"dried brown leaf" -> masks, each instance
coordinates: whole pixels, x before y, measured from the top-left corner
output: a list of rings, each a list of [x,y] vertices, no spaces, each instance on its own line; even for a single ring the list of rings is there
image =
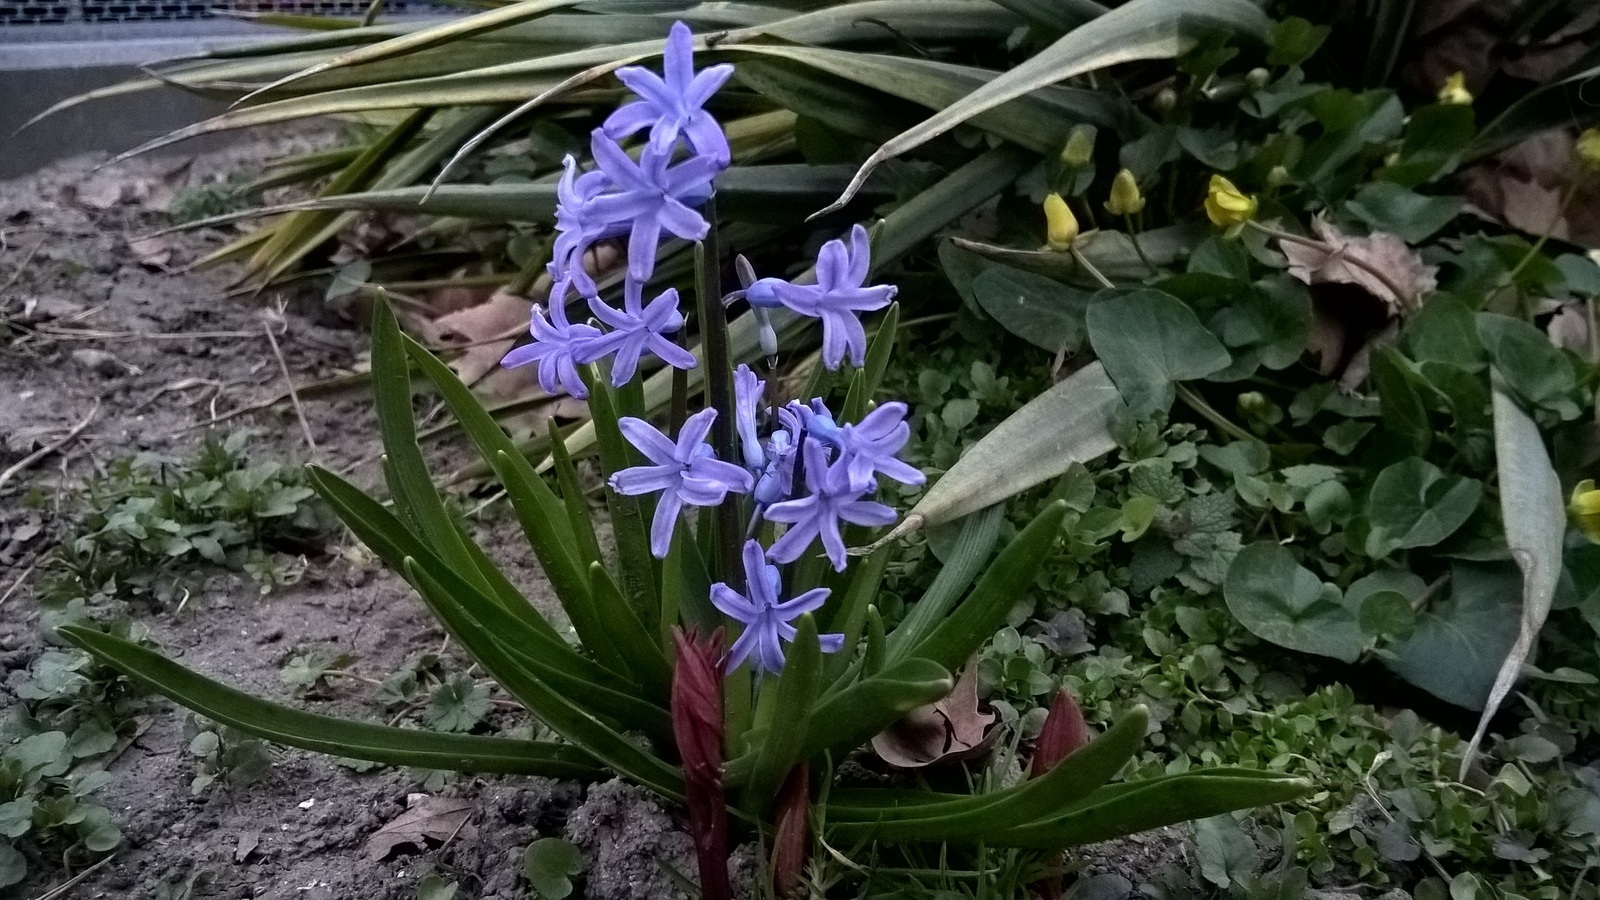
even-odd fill
[[[1312,229],[1325,248],[1284,240],[1279,245],[1289,261],[1289,274],[1307,284],[1338,283],[1355,285],[1381,300],[1396,314],[1416,306],[1421,299],[1437,287],[1437,267],[1429,266],[1397,236],[1386,232],[1376,231],[1364,238],[1349,235],[1320,215],[1312,220]]]
[[[923,768],[974,757],[988,751],[999,733],[992,727],[997,715],[981,711],[977,693],[977,659],[969,660],[949,695],[934,703],[918,708],[872,739],[873,750],[889,765],[904,769]]]
[[[458,835],[471,839],[477,832],[469,820],[472,814],[472,804],[464,800],[412,794],[414,799],[407,811],[381,828],[368,839],[366,847],[369,859],[380,862],[404,846],[420,850],[443,843]]]

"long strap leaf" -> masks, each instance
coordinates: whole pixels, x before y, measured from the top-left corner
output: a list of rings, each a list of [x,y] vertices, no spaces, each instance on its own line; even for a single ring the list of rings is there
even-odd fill
[[[298,710],[248,694],[196,673],[156,651],[83,626],[60,627],[58,633],[140,683],[182,705],[226,725],[275,742],[312,751],[400,766],[566,778],[597,779],[607,776],[596,760],[578,747],[480,736],[443,734],[355,722]]]

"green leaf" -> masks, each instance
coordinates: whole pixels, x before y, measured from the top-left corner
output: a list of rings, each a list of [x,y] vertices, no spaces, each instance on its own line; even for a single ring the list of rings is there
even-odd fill
[[[863,790],[831,792],[827,813],[831,836],[848,841],[872,839],[891,842],[931,841],[974,842],[994,832],[1048,818],[1091,795],[1133,759],[1148,729],[1148,711],[1137,705],[1121,715],[1113,727],[1068,756],[1047,773],[994,793],[963,796],[934,795],[932,799],[906,795],[902,791]]]
[[[993,505],[1064,473],[1075,463],[1089,462],[1111,451],[1117,445],[1109,430],[1110,415],[1122,404],[1119,393],[1106,374],[1104,366],[1094,362],[1055,385],[1012,414],[971,447],[924,494],[896,528],[878,542],[879,546],[928,525],[941,525]]]
[[[1386,432],[1404,442],[1405,447],[1415,453],[1426,452],[1431,445],[1434,434],[1424,397],[1433,395],[1433,389],[1412,367],[1407,360],[1391,347],[1381,347],[1371,354],[1372,381],[1379,395],[1381,413]]]
[[[991,847],[1023,847],[1054,850],[1102,841],[1179,822],[1294,800],[1310,794],[1314,786],[1307,780],[1261,770],[1215,767],[1104,787],[1051,820],[984,836]]]
[[[1375,229],[1394,233],[1409,243],[1419,243],[1432,236],[1451,222],[1461,211],[1464,202],[1457,196],[1425,196],[1393,182],[1375,182],[1362,186],[1347,203],[1347,210]]]
[[[881,672],[860,679],[822,698],[812,712],[812,722],[797,758],[810,759],[828,750],[837,759],[856,748],[912,710],[947,696],[955,685],[949,670],[927,659],[913,658],[886,666]],[[730,764],[729,776],[731,785],[734,769]]]
[[[1087,326],[1091,345],[1131,411],[1138,417],[1168,410],[1175,396],[1175,382],[1202,378],[1228,366],[1231,360],[1229,353],[1186,304],[1169,294],[1151,288],[1126,291],[1106,291],[1096,297],[1087,311]]]
[[[1375,480],[1368,498],[1367,515],[1370,525],[1366,546],[1367,555],[1380,559],[1398,549],[1434,546],[1458,530],[1476,510],[1482,495],[1482,484],[1475,479],[1448,475],[1424,459],[1413,457],[1386,467]]]
[[[1515,566],[1509,563],[1483,564],[1462,562],[1452,567],[1450,578],[1451,593],[1447,599],[1432,606],[1420,616],[1412,637],[1390,648],[1394,658],[1387,664],[1401,677],[1445,701],[1468,709],[1483,710],[1502,664],[1517,639],[1521,607],[1521,578]]]
[[[979,306],[1011,333],[1051,353],[1073,353],[1080,347],[1085,336],[1084,316],[1089,304],[1089,294],[1042,276],[993,263],[972,281],[971,290]]]
[[[450,881],[436,873],[430,873],[418,881],[417,900],[454,900],[458,890],[458,882]]]
[[[887,641],[885,658],[896,661],[907,657],[946,620],[953,605],[984,569],[993,553],[1004,516],[1004,504],[996,504],[960,519],[957,538],[945,555],[935,579],[911,607]]]
[[[21,882],[27,875],[28,868],[26,858],[7,841],[0,841],[0,887],[4,887]]]
[[[1273,25],[1268,41],[1270,49],[1267,55],[1267,64],[1277,66],[1298,66],[1314,55],[1332,31],[1328,25],[1315,25],[1306,19],[1296,16],[1291,16]]]
[[[571,895],[574,889],[571,878],[583,871],[583,860],[578,848],[568,841],[557,838],[540,838],[530,844],[524,854],[523,873],[530,886],[541,900],[561,900]]]
[[[431,692],[428,703],[424,711],[424,721],[437,730],[449,732],[469,732],[481,722],[491,708],[489,687],[481,685],[464,673],[455,673]]]
[[[1230,814],[1205,818],[1194,823],[1196,854],[1202,876],[1213,885],[1223,889],[1235,884],[1243,887],[1246,881],[1259,873],[1261,862],[1255,842],[1244,831]]]
[[[1130,61],[1174,58],[1192,46],[1198,32],[1213,29],[1240,36],[1265,37],[1271,24],[1259,7],[1245,0],[1209,0],[1175,5],[1165,0],[1132,0],[1066,33],[1044,50],[940,110],[930,118],[882,145],[862,166],[847,189],[829,210],[843,206],[878,165],[922,144],[996,107],[1077,75]]]
[[[1324,584],[1314,573],[1297,563],[1289,550],[1273,541],[1260,541],[1241,549],[1228,569],[1224,590],[1225,601],[1236,619],[1256,636],[1283,647],[1354,662],[1366,646],[1355,615],[1342,601],[1336,587]]]
[[[1415,604],[1420,602],[1426,591],[1426,586],[1420,577],[1406,570],[1381,570],[1365,576],[1352,583],[1345,592],[1345,605],[1352,610],[1357,611],[1362,631],[1369,636],[1406,640],[1414,632],[1416,617]]]
[[[1521,609],[1517,639],[1499,668],[1473,737],[1464,754],[1461,771],[1463,779],[1495,713],[1521,675],[1551,609],[1562,569],[1563,543],[1567,528],[1561,485],[1536,422],[1509,396],[1497,371],[1493,375],[1493,409],[1500,502],[1506,541],[1522,574]]]
[[[956,669],[1005,623],[1006,615],[1033,582],[1061,531],[1061,524],[1067,510],[1065,502],[1057,501],[1047,505],[999,554],[967,596],[909,653],[912,657],[930,660],[949,670]]]
[[[1575,419],[1581,410],[1571,397],[1577,386],[1577,375],[1568,355],[1554,346],[1543,332],[1524,321],[1500,314],[1480,313],[1477,318],[1478,332],[1496,369],[1510,392],[1531,406],[1551,409],[1564,420]]]
[[[464,735],[446,735],[356,722],[305,712],[263,700],[206,678],[145,647],[81,626],[64,626],[57,633],[143,685],[215,721],[274,742],[332,755],[421,768],[588,779],[605,776],[591,755],[573,746]]]
[[[804,737],[809,727],[820,687],[822,662],[816,623],[808,612],[795,621],[796,634],[790,645],[775,693],[770,699],[764,696],[757,725],[765,734],[755,749],[754,766],[743,797],[743,807],[758,815],[765,813],[774,801],[791,769],[799,761]]]

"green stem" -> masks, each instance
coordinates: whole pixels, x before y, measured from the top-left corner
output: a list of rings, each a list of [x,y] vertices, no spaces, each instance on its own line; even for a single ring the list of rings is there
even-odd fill
[[[1087,273],[1104,287],[1113,289],[1116,285],[1111,281],[1080,252],[1077,247],[1073,246],[1069,249],[1075,261],[1084,268]]]
[[[1175,383],[1177,397],[1191,409],[1223,432],[1237,440],[1258,442],[1259,438],[1231,421],[1209,404],[1186,384]]]
[[[715,194],[705,203],[704,216],[712,225],[705,239],[695,246],[696,277],[705,381],[705,405],[718,411],[711,433],[712,446],[720,460],[740,459],[736,444],[731,362],[726,315],[723,305],[720,275],[720,247]],[[745,588],[739,552],[742,534],[739,510],[739,497],[730,493],[717,508],[718,558],[715,570],[721,574],[721,580],[737,591]]]
[[[1568,208],[1575,198],[1582,179],[1574,178],[1565,189],[1560,203],[1547,226],[1534,243],[1507,275],[1501,288],[1514,284],[1517,276],[1539,252],[1551,236],[1557,224],[1561,222]]]
[[[1159,271],[1147,256],[1139,241],[1138,233],[1131,214],[1124,214],[1123,218],[1127,227],[1129,236],[1138,257],[1152,275],[1158,275]]]

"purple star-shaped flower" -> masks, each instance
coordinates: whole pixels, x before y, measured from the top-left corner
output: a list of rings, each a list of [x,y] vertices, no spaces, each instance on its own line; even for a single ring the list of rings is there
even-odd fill
[[[666,558],[672,534],[683,504],[704,507],[720,504],[729,492],[740,494],[751,492],[754,477],[738,464],[717,459],[706,439],[716,415],[716,409],[707,409],[687,418],[675,443],[646,421],[631,417],[620,417],[618,426],[627,440],[650,461],[650,465],[626,468],[612,475],[609,482],[612,489],[625,497],[660,492],[651,529],[651,552],[657,558]]]
[[[592,201],[609,187],[609,181],[603,172],[593,171],[577,175],[577,161],[569,154],[563,161],[563,173],[557,185],[556,230],[557,236],[552,248],[552,259],[549,269],[555,282],[569,282],[585,296],[591,296],[598,290],[592,278],[585,269],[583,257],[597,241],[629,233],[627,222],[614,223],[598,219],[591,205]]]
[[[766,461],[756,480],[753,496],[758,506],[762,510],[774,503],[790,499],[794,491],[794,467],[803,430],[799,419],[788,408],[781,408],[776,412],[781,426],[770,435],[765,448]]]
[[[586,209],[589,219],[609,223],[627,223],[629,276],[641,282],[648,280],[653,271],[658,241],[663,230],[683,239],[697,241],[705,237],[711,225],[693,208],[704,203],[712,192],[712,181],[725,165],[712,157],[697,155],[669,167],[671,152],[658,152],[649,144],[642,149],[638,163],[629,157],[616,142],[597,129],[592,133],[591,148],[598,165],[614,189],[590,199]]]
[[[515,368],[537,361],[540,386],[548,393],[554,395],[564,391],[574,398],[583,399],[589,396],[576,368],[577,358],[584,354],[588,343],[601,336],[600,330],[586,324],[570,324],[565,313],[565,281],[557,285],[563,297],[552,296],[548,319],[539,305],[532,307],[530,327],[534,342],[513,348],[500,362],[505,368]]]
[[[806,485],[811,494],[803,498],[775,503],[766,510],[766,519],[789,524],[789,529],[771,546],[768,556],[778,562],[792,562],[800,557],[816,538],[820,537],[825,551],[837,572],[846,568],[846,549],[840,529],[840,521],[867,526],[882,526],[894,522],[897,517],[893,510],[884,504],[862,499],[868,491],[851,488],[848,474],[842,466],[830,466],[826,446],[818,439],[806,438],[802,450]]]
[[[618,311],[594,295],[587,299],[592,313],[612,330],[586,343],[580,361],[586,364],[615,353],[611,376],[613,386],[622,388],[633,376],[646,349],[674,368],[693,369],[698,362],[693,354],[664,336],[682,329],[685,320],[679,311],[679,296],[676,289],[668,288],[647,306],[642,305],[642,284],[631,279],[625,279],[624,308]]]
[[[897,458],[898,454],[910,438],[910,426],[905,420],[908,410],[907,405],[899,401],[886,403],[872,410],[857,423],[839,426],[819,398],[809,406],[792,403],[803,419],[807,433],[838,449],[839,455],[834,464],[846,470],[850,487],[855,490],[868,490],[876,472],[906,485],[922,485],[927,480],[923,472]]]
[[[800,315],[820,319],[823,330],[822,359],[829,370],[838,369],[848,351],[853,366],[860,367],[864,364],[867,345],[865,331],[858,318],[860,313],[884,308],[892,301],[898,289],[890,285],[864,286],[870,272],[870,242],[866,229],[858,224],[851,229],[848,248],[843,240],[830,240],[821,249],[816,261],[816,284],[798,285],[776,279],[761,279],[745,291],[746,298],[754,305],[770,306],[774,300]]]
[[[759,671],[776,674],[781,672],[785,662],[782,641],[793,642],[797,632],[791,622],[800,615],[820,608],[830,594],[828,588],[815,588],[785,602],[778,601],[782,585],[777,567],[766,564],[761,546],[756,540],[750,540],[743,546],[742,557],[747,583],[747,595],[742,595],[723,582],[711,586],[711,600],[717,609],[745,626],[744,631],[731,647],[726,663],[726,671],[730,674],[748,658],[754,657],[754,667]],[[822,652],[832,653],[842,649],[844,636],[837,633],[818,635]]]
[[[732,64],[714,65],[696,74],[693,68],[693,36],[688,26],[678,21],[672,27],[665,44],[663,59],[664,78],[645,68],[634,66],[619,68],[615,74],[620,81],[641,98],[619,108],[608,117],[602,127],[608,137],[618,141],[645,128],[650,128],[650,144],[657,152],[670,156],[680,135],[685,136],[695,152],[727,164],[732,155],[723,130],[703,106],[734,72]]]

